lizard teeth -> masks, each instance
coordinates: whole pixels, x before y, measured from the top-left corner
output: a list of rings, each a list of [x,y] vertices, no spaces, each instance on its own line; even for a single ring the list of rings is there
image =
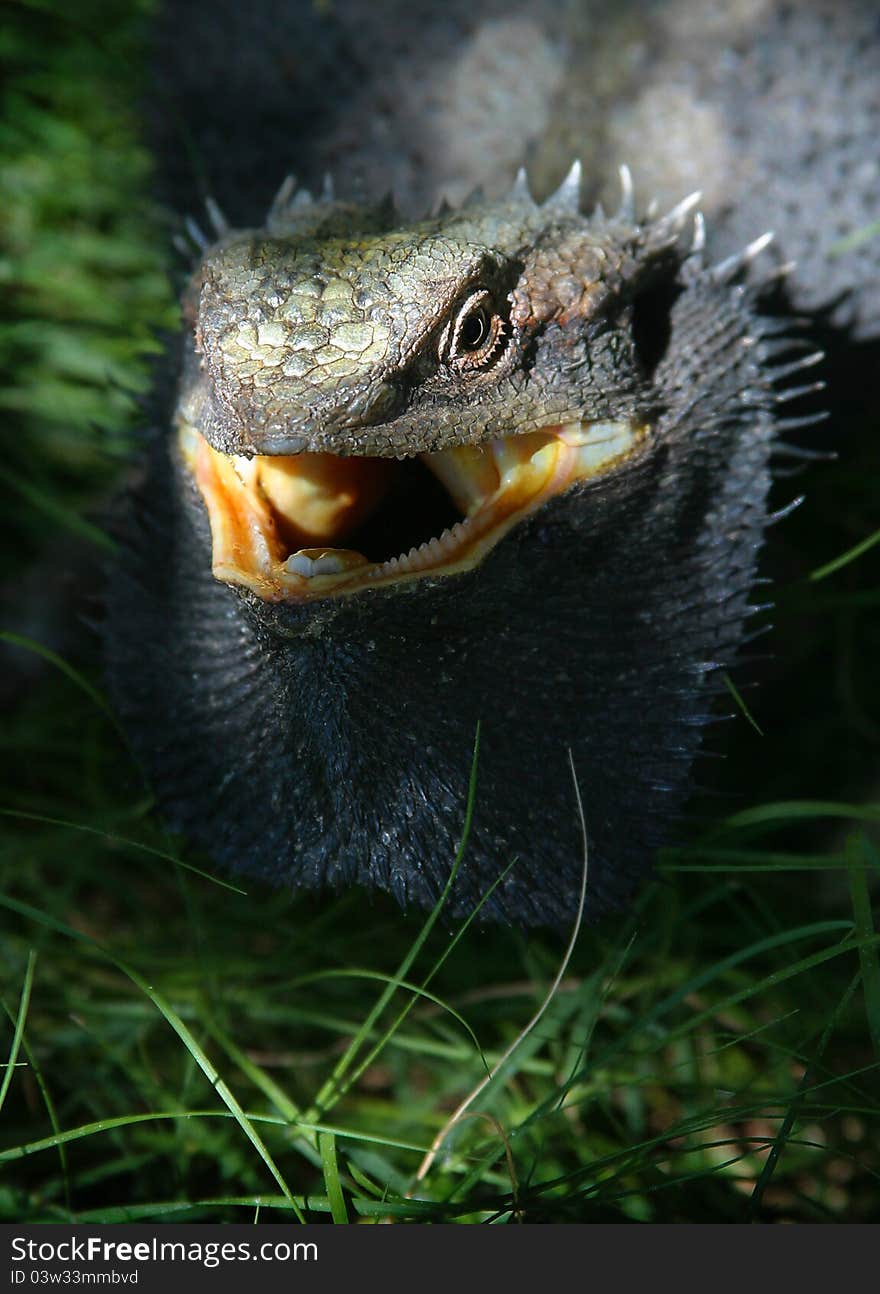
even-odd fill
[[[327,551],[302,549],[289,556],[285,563],[285,569],[288,573],[298,575],[310,579],[320,576],[332,576],[344,574],[358,567],[368,564],[362,554],[353,550],[335,549]]]
[[[285,568],[289,573],[301,575],[307,578],[311,578],[315,572],[315,561],[303,552],[298,552],[291,555],[287,560],[285,564]]]
[[[561,426],[557,434],[559,439],[566,445],[577,448],[588,444],[593,437],[594,429],[592,425],[578,421]]]
[[[642,442],[647,430],[629,421],[557,424],[503,439],[418,455],[442,485],[462,518],[424,542],[379,563],[357,550],[333,546],[346,536],[369,545],[366,529],[376,508],[383,506],[386,492],[406,483],[407,477],[389,476],[388,459],[334,457],[323,453],[245,458],[215,451],[195,428],[182,419],[178,428],[178,449],[205,502],[212,534],[212,570],[217,580],[247,589],[271,602],[324,599],[429,576],[433,578],[471,571],[511,529],[553,497],[618,465]],[[313,546],[291,551],[291,531],[302,545],[307,534]]]
[[[376,567],[371,574],[414,573],[440,565],[462,546],[462,541],[468,537],[471,528],[465,520],[447,528],[438,536],[434,537],[418,546],[410,549],[408,553],[396,556]]]

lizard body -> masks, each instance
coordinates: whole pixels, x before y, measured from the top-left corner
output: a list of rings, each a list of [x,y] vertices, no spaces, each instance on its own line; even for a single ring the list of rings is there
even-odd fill
[[[135,507],[138,534],[114,580],[110,644],[116,695],[172,822],[228,866],[297,885],[363,883],[388,887],[404,903],[431,903],[441,890],[460,833],[471,745],[481,722],[480,790],[472,841],[451,902],[456,913],[472,909],[515,856],[519,861],[486,906],[494,918],[560,924],[570,917],[581,866],[567,760],[570,749],[582,777],[591,834],[591,912],[622,903],[684,802],[700,727],[711,709],[711,673],[731,657],[745,615],[763,522],[776,395],[765,362],[774,349],[739,277],[742,264],[707,269],[699,245],[689,252],[691,202],[663,220],[637,222],[628,195],[616,218],[580,214],[577,168],[558,194],[537,205],[519,184],[512,198],[369,234],[350,228],[375,217],[319,201],[272,214],[265,230],[226,231],[201,257],[188,292],[180,390],[171,406],[178,440],[159,439],[151,476]],[[314,463],[345,464],[340,493],[366,487],[355,473],[384,464],[401,477],[353,529],[332,516],[320,543],[299,533],[327,515],[314,504]],[[433,536],[435,499],[416,467],[448,488],[461,513],[455,542]],[[343,373],[326,353],[328,333],[353,345]],[[277,353],[293,357],[304,328],[306,364],[285,373]],[[280,498],[270,474],[283,463],[294,502]],[[414,511],[429,533],[407,556]]]
[[[184,113],[228,203],[229,224],[212,202],[217,240],[204,239],[184,293],[184,338],[156,404],[151,454],[124,520],[125,551],[111,578],[107,643],[113,697],[153,778],[167,819],[228,869],[295,886],[388,888],[404,905],[432,903],[440,893],[459,842],[476,724],[482,725],[479,790],[470,843],[449,906],[468,913],[513,864],[484,907],[484,916],[554,926],[571,919],[581,875],[579,829],[567,766],[571,753],[586,803],[592,916],[625,902],[685,806],[719,671],[734,659],[745,625],[768,510],[770,459],[794,375],[817,358],[796,354],[785,323],[766,317],[760,294],[768,281],[780,292],[761,238],[728,260],[706,252],[693,201],[662,217],[636,209],[627,172],[615,215],[585,214],[580,168],[536,203],[521,175],[512,191],[497,192],[508,152],[530,154],[539,188],[569,144],[588,91],[605,116],[601,142],[579,121],[588,189],[609,191],[600,149],[618,126],[608,104],[634,84],[615,53],[610,79],[602,55],[639,35],[667,33],[655,46],[660,67],[685,57],[669,34],[695,7],[624,4],[596,42],[598,7],[491,7],[475,27],[455,7],[429,20],[421,46],[394,45],[393,24],[336,6],[328,19],[309,7],[266,3],[232,22],[251,24],[229,95],[229,135],[216,140],[185,97],[214,77],[211,27],[200,28],[208,53],[185,77],[165,47]],[[672,186],[691,163],[707,176],[708,248],[727,248],[742,212],[707,161],[709,147],[738,176],[762,173],[761,139],[738,141],[716,128],[730,87],[726,72],[703,65],[704,113],[669,117],[688,137],[683,168],[666,159]],[[305,164],[351,154],[341,198],[312,198],[287,181],[269,205],[265,155],[276,156],[292,116],[312,113]],[[837,321],[869,333],[875,325],[870,275],[857,287],[850,260],[821,275],[825,249],[785,281],[789,299],[830,302]],[[802,29],[783,6],[753,2],[712,10],[720,33],[699,20],[690,53],[742,40],[753,25],[785,36]],[[453,164],[462,185],[486,177],[491,195],[417,215],[424,187],[441,186]],[[306,31],[312,61],[279,63],[253,33]],[[860,118],[851,161],[853,219],[872,185]],[[776,239],[784,256],[810,243],[808,212],[790,210]],[[262,143],[239,151],[238,180],[216,160],[241,126]],[[504,81],[510,104],[522,87],[526,116],[483,111]],[[189,7],[171,7],[176,46],[191,55]],[[353,57],[382,67],[382,78],[346,79]],[[384,178],[393,179],[402,207],[374,200]],[[166,174],[178,196],[186,187],[166,143]],[[753,50],[740,65],[761,85],[768,83]],[[861,5],[848,6],[843,27],[869,22]],[[760,218],[762,180],[742,218]],[[394,104],[390,111],[369,100],[384,87]],[[374,130],[388,122],[378,163]],[[411,114],[410,75],[423,89]],[[810,21],[835,26],[826,5]],[[419,151],[429,135],[448,148]],[[478,75],[495,58],[490,85]]]

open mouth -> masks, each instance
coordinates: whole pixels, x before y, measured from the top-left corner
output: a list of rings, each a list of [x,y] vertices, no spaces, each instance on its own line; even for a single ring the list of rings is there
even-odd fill
[[[247,589],[266,601],[304,602],[464,571],[476,566],[514,525],[578,482],[603,475],[630,457],[646,435],[646,429],[623,421],[568,423],[475,446],[461,446],[404,459],[337,456],[323,453],[250,457],[226,455],[212,448],[195,428],[183,421],[179,429],[179,448],[207,507],[212,537],[212,571],[217,580]]]

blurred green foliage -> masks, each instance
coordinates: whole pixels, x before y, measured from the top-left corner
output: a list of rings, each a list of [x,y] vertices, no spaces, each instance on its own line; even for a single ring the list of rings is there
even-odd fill
[[[138,141],[135,93],[142,74],[138,60],[140,20],[147,6],[87,0],[74,6],[48,3],[5,4],[0,36],[2,83],[0,130],[0,400],[4,434],[0,477],[6,498],[0,519],[5,568],[57,539],[57,523],[77,529],[82,510],[100,501],[128,446],[138,393],[147,390],[146,355],[157,350],[156,330],[174,325],[175,311],[167,277],[161,212],[149,199],[150,158]]]

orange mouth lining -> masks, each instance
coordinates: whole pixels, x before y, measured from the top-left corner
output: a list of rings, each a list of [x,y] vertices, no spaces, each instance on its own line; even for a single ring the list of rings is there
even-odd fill
[[[648,433],[628,422],[568,423],[475,446],[461,446],[408,459],[345,458],[324,454],[246,458],[216,452],[194,427],[182,421],[178,434],[179,450],[206,504],[212,536],[212,570],[216,580],[247,589],[266,601],[305,602],[423,578],[457,573],[474,567],[516,523],[579,481],[603,475],[629,457]],[[415,539],[406,552],[396,549]]]

